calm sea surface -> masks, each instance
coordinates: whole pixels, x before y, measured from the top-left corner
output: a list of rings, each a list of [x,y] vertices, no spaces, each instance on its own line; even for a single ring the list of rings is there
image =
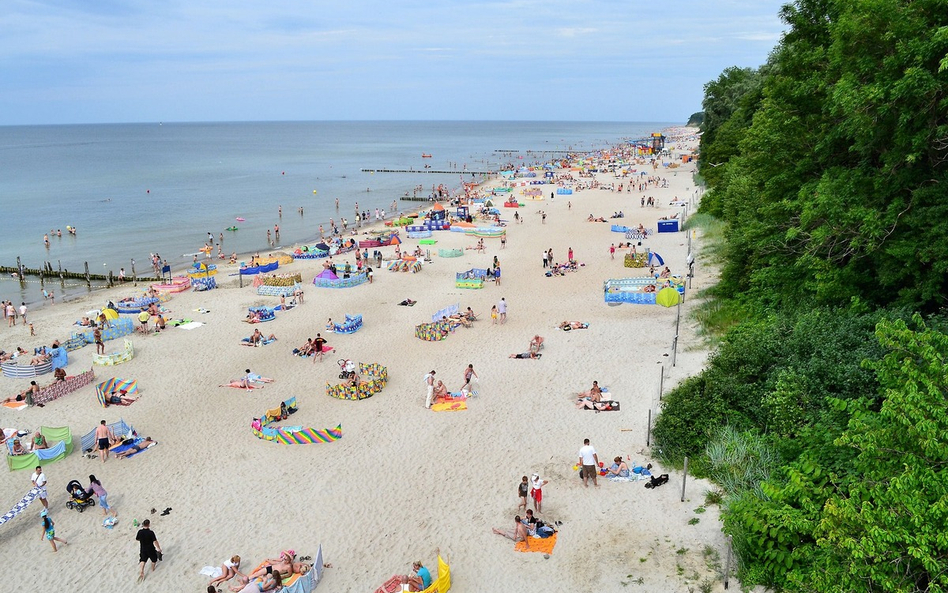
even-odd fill
[[[13,266],[19,256],[27,267],[38,268],[45,262],[79,273],[87,261],[92,273],[117,273],[122,266],[130,276],[132,258],[139,273],[149,272],[149,253],[157,252],[177,269],[191,262],[191,255],[204,245],[209,231],[217,238],[224,231],[224,253],[268,252],[266,231],[279,223],[282,245],[314,241],[319,225],[344,216],[352,221],[356,201],[361,209],[390,209],[392,201],[421,184],[427,197],[433,185],[444,184],[453,189],[473,179],[467,170],[497,170],[502,164],[554,160],[557,155],[538,151],[593,150],[627,139],[642,138],[673,123],[558,122],[277,122],[273,123],[185,123],[0,127],[0,265]],[[24,284],[7,277],[0,280],[0,299],[31,302],[42,301],[42,289],[36,277]],[[447,174],[361,173],[361,168],[423,169],[425,165],[458,172]],[[88,289],[68,280],[66,290],[54,282],[57,298],[84,293]],[[43,234],[59,228],[63,236],[50,235],[50,247],[44,247]],[[402,201],[398,209],[408,212],[424,205]],[[77,227],[77,236],[68,235],[66,226]],[[229,232],[223,229],[236,225],[240,230]],[[500,150],[518,150],[513,156]]]

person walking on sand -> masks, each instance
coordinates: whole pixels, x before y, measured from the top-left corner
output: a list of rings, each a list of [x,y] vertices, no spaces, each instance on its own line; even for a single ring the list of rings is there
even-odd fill
[[[490,316],[492,320],[492,324],[496,326],[498,319],[498,314],[497,307],[495,304],[493,307],[492,305]]]
[[[534,473],[532,477],[531,486],[532,486],[530,492],[533,499],[535,512],[539,513],[542,509],[542,487],[550,482],[547,480],[542,480],[538,474]]]
[[[614,242],[613,244],[612,243],[609,250],[611,259],[613,259],[614,261],[615,256],[615,252],[616,250]]]
[[[141,529],[137,532],[136,539],[140,544],[140,558],[138,582],[140,583],[145,579],[145,575],[144,571],[146,562],[151,560],[151,572],[155,570],[157,561],[161,559],[161,547],[155,534],[150,529],[150,519],[145,519],[141,525]]]
[[[24,325],[28,325],[27,318],[27,313],[28,309],[25,302],[21,302],[21,306],[19,308],[19,314]]]
[[[98,497],[99,504],[102,509],[105,516],[111,515],[114,519],[117,515],[107,502],[107,498],[108,494],[95,475],[89,475],[90,484],[86,491],[90,491]]]
[[[105,353],[104,344],[102,340],[102,332],[100,327],[96,327],[93,331],[93,336],[94,342],[96,346],[96,353],[99,355],[104,355]]]
[[[472,389],[471,383],[473,379],[478,378],[477,374],[473,368],[473,364],[469,364],[464,373],[464,383],[461,390],[470,392]]]
[[[584,445],[579,451],[579,462],[582,467],[582,476],[584,487],[588,487],[588,480],[591,478],[595,486],[599,487],[597,480],[598,470],[598,457],[596,451],[590,444],[590,441],[587,437],[584,441]]]
[[[427,374],[426,374],[424,379],[426,386],[426,396],[425,405],[426,409],[430,409],[432,404],[434,389],[434,377],[436,373],[436,370],[432,370]]]
[[[32,474],[31,479],[34,488],[40,489],[39,490],[37,495],[45,509],[48,509],[47,492],[46,483],[47,485],[47,479],[41,466],[36,466],[34,474]]]
[[[58,552],[56,542],[60,542],[64,545],[68,545],[68,542],[55,536],[55,524],[49,516],[48,509],[44,509],[41,513],[42,522],[41,523],[43,530],[40,540],[45,539],[50,542],[53,552]]]
[[[505,324],[507,317],[507,304],[503,296],[497,306],[498,311],[501,324]]]

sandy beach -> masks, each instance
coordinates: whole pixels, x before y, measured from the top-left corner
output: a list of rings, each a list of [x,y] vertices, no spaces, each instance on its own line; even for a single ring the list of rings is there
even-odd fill
[[[688,316],[696,294],[713,280],[701,267],[700,233],[694,238],[699,270],[681,312],[681,332],[675,368],[670,364],[677,309],[650,305],[609,306],[603,302],[603,280],[646,275],[644,270],[623,267],[624,248],[610,259],[609,244],[626,241],[609,223],[656,228],[657,220],[683,210],[668,203],[676,197],[694,206],[693,162],[674,169],[637,168],[666,179],[669,187],[627,192],[591,189],[550,199],[551,185],[542,186],[546,198],[520,207],[521,225],[506,208],[507,244],[488,238],[484,255],[466,248],[462,258],[438,258],[437,249],[473,247],[477,239],[460,233],[436,232],[431,261],[417,274],[375,270],[373,283],[346,289],[321,289],[311,285],[324,260],[299,260],[279,271],[303,275],[305,303],[255,327],[242,322],[250,306],[276,306],[279,299],[257,295],[247,279],[239,289],[236,266],[221,265],[217,291],[176,293],[165,305],[175,317],[203,322],[200,328],[131,336],[135,359],[113,367],[94,366],[97,382],[116,377],[137,380],[142,397],[131,406],[100,408],[91,385],[45,406],[16,411],[0,407],[0,427],[70,426],[77,448],[68,458],[45,467],[57,535],[70,543],[55,554],[41,538],[38,502],[0,528],[0,547],[8,560],[0,574],[37,590],[119,591],[135,585],[138,553],[133,520],[150,519],[165,556],[139,590],[204,591],[208,579],[198,571],[239,553],[245,570],[286,548],[312,556],[321,543],[328,564],[320,591],[371,592],[419,559],[435,572],[437,547],[452,567],[453,591],[514,590],[574,591],[683,590],[715,575],[704,549],[726,553],[716,506],[701,512],[708,483],[688,478],[685,502],[681,502],[681,473],[662,469],[645,448],[647,415],[658,411],[660,374],[666,389],[699,370],[707,358]],[[67,338],[84,312],[141,292],[143,287],[121,286],[84,299],[31,310],[35,339],[20,325],[0,328],[2,349],[31,348]],[[491,533],[491,527],[512,528],[521,476],[537,473],[545,480],[542,519],[562,522],[552,555],[516,552],[512,542]],[[286,446],[254,437],[250,421],[295,395],[300,410],[285,423],[324,429],[341,424],[344,438],[332,443]],[[79,449],[78,439],[101,421],[125,421],[161,444],[131,459],[88,460]],[[585,488],[573,467],[586,437],[607,467],[615,456],[670,474],[670,483],[653,490],[643,482],[615,483],[600,478],[600,488]],[[338,383],[338,357],[387,366],[390,380],[382,392],[364,401],[345,401],[326,396],[326,383]],[[424,375],[433,368],[451,391],[460,390],[468,363],[479,375],[478,393],[463,412],[426,411]],[[112,530],[104,529],[99,507],[80,513],[65,508],[67,481],[77,479],[87,486],[90,473],[99,477],[120,520]],[[413,328],[452,303],[472,308],[481,319],[437,343],[416,339]],[[662,255],[673,274],[686,275],[687,232],[654,234],[642,244]],[[472,291],[455,288],[455,272],[488,267],[496,255],[502,264],[502,284]],[[621,404],[621,411],[598,413],[574,408],[575,395],[596,380]],[[0,514],[13,506],[30,488],[30,471],[22,470],[0,478]],[[551,248],[560,262],[571,247],[583,267],[562,277],[544,277],[540,253]],[[290,351],[320,332],[335,349],[322,363],[293,356]],[[217,387],[248,369],[275,380],[261,389],[248,391]],[[325,333],[326,319],[341,321],[345,314],[363,314],[364,328],[350,336]],[[93,345],[69,353],[69,375],[92,369]],[[255,349],[239,345],[256,327],[279,338],[275,343]],[[541,360],[515,360],[536,333],[546,338]],[[507,323],[493,325],[488,312],[503,297],[509,305]],[[27,387],[29,380],[1,378],[4,398]],[[566,320],[589,323],[587,330],[561,331],[554,326]],[[668,142],[684,153],[697,145],[685,138]],[[601,184],[629,183],[608,173],[597,173]],[[640,207],[642,195],[655,197],[656,207]],[[403,235],[402,252],[419,244]],[[396,305],[407,297],[418,302],[412,308]],[[606,217],[607,223],[586,222],[589,215]],[[106,343],[107,352],[119,348],[120,340]],[[607,220],[621,209],[625,219]],[[333,261],[356,261],[350,253]]]

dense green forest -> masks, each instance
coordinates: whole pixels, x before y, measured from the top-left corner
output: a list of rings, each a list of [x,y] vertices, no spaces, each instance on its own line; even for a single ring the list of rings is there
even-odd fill
[[[657,453],[674,465],[688,455],[692,467],[721,487],[724,530],[733,537],[742,583],[789,591],[948,591],[948,316],[945,309],[948,278],[948,0],[797,0],[781,10],[787,30],[765,65],[755,68],[730,67],[705,86],[699,168],[707,187],[699,211],[723,228],[719,282],[705,297],[720,321],[721,341],[702,373],[685,381],[664,398],[654,432]]]

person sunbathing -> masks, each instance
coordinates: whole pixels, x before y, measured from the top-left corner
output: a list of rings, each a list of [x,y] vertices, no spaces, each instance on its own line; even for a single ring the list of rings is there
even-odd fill
[[[27,451],[22,445],[18,438],[13,440],[13,445],[11,451],[11,455],[16,456],[23,455],[27,453]]]
[[[54,381],[65,381],[66,377],[66,372],[64,368],[61,367],[54,370]]]
[[[525,353],[514,354],[510,354],[508,358],[525,359],[538,359],[543,355],[535,352],[523,352]]]
[[[251,372],[250,369],[245,369],[246,376],[242,378],[242,381],[246,381],[248,383],[254,383],[258,382],[265,383],[272,383],[275,381],[271,378],[267,378]]]
[[[235,593],[263,593],[283,588],[282,579],[278,572],[271,574],[265,574],[259,577],[248,578],[241,575],[236,576],[238,584],[231,586],[229,589]]]
[[[608,476],[613,476],[627,478],[631,474],[627,464],[622,460],[621,456],[614,457],[614,462],[608,471]]]
[[[295,550],[286,550],[281,552],[278,558],[268,558],[264,561],[264,565],[248,575],[250,579],[257,578],[276,573],[286,576],[292,575],[296,566],[293,561],[295,558]]]
[[[51,360],[51,355],[47,354],[39,354],[31,358],[29,365],[37,365],[42,364]]]
[[[477,320],[477,317],[473,311],[471,307],[467,307],[467,308],[464,314],[464,317],[473,322]]]
[[[515,525],[513,529],[504,530],[493,527],[492,532],[495,534],[501,535],[515,542],[524,541],[527,550],[529,550],[529,539],[526,527],[521,520],[521,518],[518,514],[515,518]]]
[[[569,331],[573,329],[584,329],[588,328],[588,324],[586,323],[575,321],[571,322],[567,321],[563,321],[559,326],[559,328],[565,331]]]
[[[118,458],[124,458],[135,454],[145,449],[158,442],[153,440],[149,437],[145,437],[144,440],[115,455]]]
[[[32,398],[39,393],[40,389],[35,380],[34,379],[26,390],[13,396],[7,398],[2,401],[2,403],[9,403],[25,401],[30,404],[32,403]]]
[[[86,327],[91,327],[93,324],[89,317],[82,317],[80,321],[79,320],[78,325]]]
[[[435,386],[433,393],[434,399],[441,398],[445,398],[449,397],[449,393],[447,388],[440,379]]]
[[[590,400],[596,402],[601,401],[601,389],[599,386],[597,381],[593,381],[592,387],[588,391],[582,392],[578,394],[579,400]]]
[[[660,275],[661,278],[669,278],[671,274],[670,269],[666,266],[662,271]]]

